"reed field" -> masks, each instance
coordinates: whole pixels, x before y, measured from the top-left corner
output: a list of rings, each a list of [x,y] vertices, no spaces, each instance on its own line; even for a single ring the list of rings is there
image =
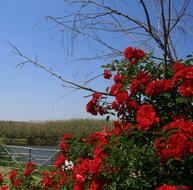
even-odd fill
[[[108,123],[104,120],[81,119],[72,119],[70,120],[58,121],[36,122],[26,122],[4,121],[0,121],[0,142],[2,143],[11,144],[15,144],[22,145],[20,144],[37,145],[57,145],[64,133],[70,133],[72,136],[77,137],[85,137],[92,133],[93,132],[98,130],[102,130],[102,128]]]

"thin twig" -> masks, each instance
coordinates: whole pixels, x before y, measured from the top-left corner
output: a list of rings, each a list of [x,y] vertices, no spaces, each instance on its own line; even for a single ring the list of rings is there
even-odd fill
[[[83,86],[74,82],[64,79],[63,77],[54,72],[53,71],[51,68],[48,68],[38,62],[37,58],[34,60],[26,56],[17,48],[12,44],[9,45],[14,49],[14,53],[15,53],[24,59],[24,62],[23,62],[17,65],[19,66],[23,65],[25,63],[31,63],[38,67],[39,68],[43,69],[44,70],[53,76],[57,78],[63,82],[71,85],[78,88],[88,91],[95,93],[100,93],[104,95],[111,96],[112,96],[111,94],[104,92],[98,91],[92,88],[85,86]]]

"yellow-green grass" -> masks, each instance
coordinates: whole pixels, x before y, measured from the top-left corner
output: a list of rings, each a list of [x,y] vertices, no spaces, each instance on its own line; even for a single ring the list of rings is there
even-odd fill
[[[9,172],[11,169],[10,167],[4,166],[0,166],[0,173],[4,175],[2,176],[7,176]]]

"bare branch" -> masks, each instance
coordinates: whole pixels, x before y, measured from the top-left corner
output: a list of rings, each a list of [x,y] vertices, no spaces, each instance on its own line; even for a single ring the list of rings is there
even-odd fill
[[[182,9],[178,15],[177,15],[175,19],[175,23],[173,25],[170,29],[169,32],[171,32],[175,27],[184,15],[186,11],[190,1],[191,0],[187,0],[183,5]]]
[[[143,0],[140,0],[141,3],[143,7],[146,17],[148,25],[149,33],[152,33],[152,28],[150,27],[152,27],[150,19],[149,13],[147,9],[146,5]]]
[[[73,86],[77,88],[77,89],[81,89],[95,93],[96,91],[96,93],[100,93],[104,95],[111,96],[112,96],[111,94],[104,92],[98,91],[89,87],[81,85],[71,81],[65,79],[61,76],[56,73],[50,68],[48,68],[41,64],[37,61],[37,58],[34,60],[26,56],[17,48],[12,44],[9,45],[14,49],[15,53],[24,59],[23,64],[27,63],[31,63],[33,64],[39,68],[43,69],[45,71],[55,77],[63,82]],[[21,65],[21,64],[22,63],[18,64]]]

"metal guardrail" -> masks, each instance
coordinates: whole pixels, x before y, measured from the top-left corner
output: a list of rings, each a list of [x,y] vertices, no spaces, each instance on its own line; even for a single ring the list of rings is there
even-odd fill
[[[52,148],[39,148],[22,146],[8,145],[1,144],[1,147],[3,147],[3,150],[0,154],[2,158],[10,158],[10,160],[5,159],[1,159],[1,162],[14,162],[20,165],[20,163],[29,162],[31,161],[35,163],[40,166],[45,165],[49,166],[52,165],[52,167],[55,160],[56,155],[60,152],[60,150]]]

